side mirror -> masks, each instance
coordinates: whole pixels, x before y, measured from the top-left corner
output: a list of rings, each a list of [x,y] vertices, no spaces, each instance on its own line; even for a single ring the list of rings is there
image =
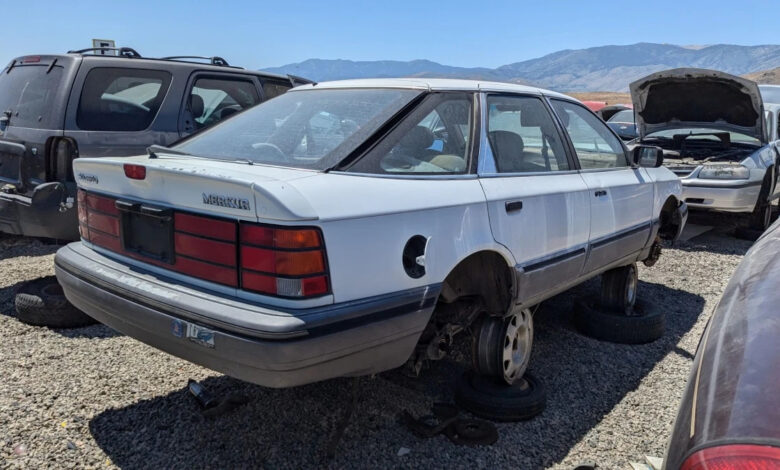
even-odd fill
[[[656,146],[638,145],[632,149],[632,163],[634,166],[654,168],[662,166],[663,161],[663,152],[662,148]]]

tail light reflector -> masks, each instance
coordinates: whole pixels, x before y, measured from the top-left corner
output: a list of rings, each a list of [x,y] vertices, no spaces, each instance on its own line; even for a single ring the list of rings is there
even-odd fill
[[[747,444],[732,444],[702,449],[696,452],[686,459],[680,470],[775,470],[780,468],[780,448],[768,446]]]
[[[86,199],[86,191],[79,189],[77,192],[77,206],[79,225],[79,230],[81,238],[89,241],[88,221]]]
[[[142,165],[128,164],[124,164],[123,167],[125,175],[127,178],[139,180],[144,180],[146,176],[146,167]]]
[[[240,224],[241,272],[242,285],[245,289],[272,295],[287,297],[311,297],[327,294],[329,289],[325,254],[319,229],[312,228],[290,229],[247,224]]]
[[[176,254],[194,258],[222,265],[236,267],[236,249],[235,244],[207,239],[179,232],[174,232],[174,238],[175,250]]]

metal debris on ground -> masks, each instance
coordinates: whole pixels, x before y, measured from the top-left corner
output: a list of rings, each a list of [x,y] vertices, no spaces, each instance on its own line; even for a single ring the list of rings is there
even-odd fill
[[[192,379],[188,379],[188,389],[203,410],[202,415],[207,418],[215,418],[225,414],[249,402],[250,398],[241,394],[231,394],[222,400],[217,399],[210,394],[203,385]]]
[[[497,441],[498,437],[497,429],[493,423],[484,420],[460,418],[458,409],[453,405],[442,403],[433,404],[432,415],[427,415],[416,418],[407,411],[403,411],[400,418],[402,423],[417,437],[427,439],[443,433],[451,442],[461,445],[492,445]]]

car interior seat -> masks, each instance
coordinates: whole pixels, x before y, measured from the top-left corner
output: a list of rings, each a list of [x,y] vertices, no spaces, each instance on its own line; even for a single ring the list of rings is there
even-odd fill
[[[192,117],[194,125],[198,127],[202,126],[202,124],[196,120],[202,117],[205,110],[205,106],[203,98],[197,94],[191,94],[190,96],[189,107]]]
[[[435,139],[433,133],[426,127],[418,125],[407,132],[398,144],[399,149],[407,156],[423,161],[429,161],[435,156],[441,153],[430,148],[433,144]]]
[[[493,151],[497,168],[499,172],[518,172],[523,171],[524,155],[524,141],[520,135],[509,131],[497,130],[488,133],[488,138]]]

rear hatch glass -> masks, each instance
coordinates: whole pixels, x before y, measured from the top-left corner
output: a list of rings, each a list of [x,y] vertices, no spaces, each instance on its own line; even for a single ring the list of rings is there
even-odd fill
[[[63,75],[63,67],[59,66],[50,67],[50,64],[25,64],[13,66],[10,71],[6,68],[0,75],[0,112],[11,111],[9,126],[14,126],[41,129],[59,128],[62,124],[51,110],[59,108],[54,101],[62,85]]]

